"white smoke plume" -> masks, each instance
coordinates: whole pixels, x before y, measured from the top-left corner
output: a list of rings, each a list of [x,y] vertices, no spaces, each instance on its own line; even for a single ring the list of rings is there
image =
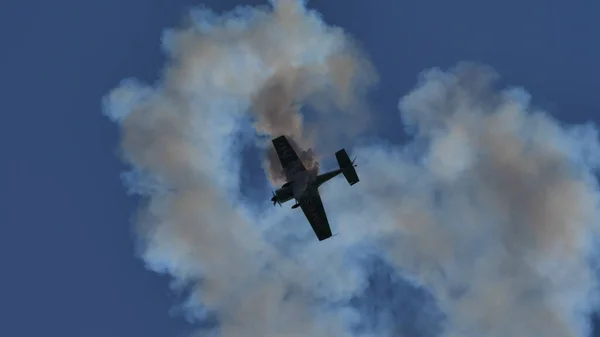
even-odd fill
[[[165,34],[164,43],[171,61],[165,75],[165,89],[184,97],[178,98],[196,100],[209,98],[213,101],[225,100],[237,105],[226,107],[241,113],[248,111],[254,116],[256,132],[272,136],[287,135],[297,145],[308,168],[312,168],[316,163],[316,154],[309,148],[315,145],[315,126],[308,125],[299,111],[299,102],[324,114],[333,107],[338,111],[346,112],[344,119],[348,124],[362,114],[362,94],[377,81],[377,76],[368,60],[356,46],[353,40],[340,29],[325,25],[315,11],[307,11],[302,2],[291,0],[273,1],[273,8],[254,8],[240,7],[233,12],[220,17],[204,9],[192,12],[189,23],[182,28],[170,30]],[[272,183],[282,183],[284,178],[279,162],[270,148],[265,165]]]
[[[389,263],[399,275],[427,288],[446,317],[441,334],[445,336],[586,336],[589,332],[586,315],[596,304],[596,281],[591,261],[596,256],[591,243],[597,237],[599,194],[594,173],[600,162],[600,149],[594,125],[565,126],[530,105],[527,93],[519,89],[496,90],[493,86],[496,75],[490,68],[464,63],[448,71],[434,69],[423,73],[417,86],[401,99],[399,106],[405,125],[397,125],[399,134],[406,128],[414,139],[402,146],[362,145],[352,151],[360,157],[360,183],[351,187],[340,177],[320,188],[332,228],[341,235],[318,243],[301,211],[270,206],[268,194],[258,212],[244,204],[240,195],[241,147],[235,135],[250,127],[246,118],[251,114],[257,134],[288,134],[302,149],[319,144],[319,125],[307,128],[295,103],[309,103],[319,110],[334,106],[345,112],[361,105],[362,95],[374,77],[368,62],[340,29],[328,27],[317,14],[296,1],[278,1],[270,8],[243,8],[220,17],[204,9],[194,12],[190,25],[167,33],[163,44],[171,59],[159,84],[150,87],[129,79],[104,97],[105,113],[122,127],[122,156],[133,168],[125,177],[131,191],[146,197],[136,220],[140,254],[151,270],[172,274],[176,286],[192,288],[186,308],[197,320],[214,313],[218,326],[200,330],[199,335],[264,337],[295,336],[388,336],[401,317],[394,317],[363,332],[355,328],[369,318],[351,303],[369,287],[370,266],[364,264],[366,255],[376,254]],[[265,167],[273,181],[278,180],[270,165]]]

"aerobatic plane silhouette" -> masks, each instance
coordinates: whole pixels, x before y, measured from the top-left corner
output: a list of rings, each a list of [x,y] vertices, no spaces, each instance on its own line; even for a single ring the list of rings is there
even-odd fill
[[[324,183],[340,174],[343,174],[350,186],[359,182],[354,163],[355,159],[351,161],[344,148],[335,153],[336,158],[339,165],[339,169],[321,174],[312,173],[307,170],[285,136],[281,136],[272,140],[273,145],[280,161],[286,177],[286,183],[280,188],[275,191],[271,200],[274,206],[295,199],[295,204],[290,208],[294,209],[300,206],[320,242],[332,236],[332,234],[318,188]]]

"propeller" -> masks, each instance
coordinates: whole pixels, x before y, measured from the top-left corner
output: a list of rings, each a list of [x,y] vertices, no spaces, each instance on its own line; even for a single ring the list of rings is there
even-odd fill
[[[276,206],[274,205],[279,204],[280,207],[282,207],[281,203],[277,200],[277,197],[274,191],[272,191],[273,197],[271,199],[272,203],[273,201],[273,206]]]
[[[356,156],[352,161],[352,163],[353,167],[357,167],[356,163],[355,165],[354,163],[357,158]]]

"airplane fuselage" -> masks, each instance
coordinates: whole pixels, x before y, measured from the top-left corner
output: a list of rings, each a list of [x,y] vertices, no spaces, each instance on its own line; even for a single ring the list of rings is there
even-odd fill
[[[271,200],[282,204],[292,199],[299,200],[304,194],[309,194],[320,187],[324,183],[342,173],[343,169],[337,169],[318,175],[312,174],[306,171],[300,172],[294,176],[293,180],[287,182],[280,188],[275,191],[275,195]],[[298,203],[297,202],[292,208],[298,208]]]
[[[286,183],[274,192],[271,200],[274,207],[278,202],[280,206],[289,200],[296,199],[292,209],[299,208],[302,210],[319,241],[325,240],[333,236],[321,198],[318,188],[326,182],[340,174],[344,176],[350,186],[360,182],[355,168],[354,160],[351,160],[344,148],[338,150],[335,155],[339,168],[319,175],[314,171],[308,170],[303,164],[285,134],[273,139],[272,143],[286,178]]]

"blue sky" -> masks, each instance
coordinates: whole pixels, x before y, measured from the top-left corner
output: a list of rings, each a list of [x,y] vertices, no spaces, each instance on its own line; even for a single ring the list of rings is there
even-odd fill
[[[5,52],[1,56],[4,122],[2,133],[2,205],[0,218],[5,226],[2,244],[4,271],[2,298],[3,323],[0,327],[1,335],[35,336],[43,333],[64,336],[184,336],[190,327],[181,315],[170,315],[172,307],[181,300],[169,287],[170,278],[147,270],[136,255],[131,220],[137,206],[136,199],[127,195],[119,176],[126,167],[116,154],[121,130],[101,113],[101,99],[123,79],[133,77],[151,83],[158,78],[165,60],[159,44],[162,30],[176,25],[189,7],[200,3],[188,1],[143,2],[135,0],[126,2],[6,2],[0,11]],[[349,1],[309,2],[309,7],[318,9],[326,23],[339,26],[357,39],[375,66],[381,80],[369,99],[377,116],[377,135],[397,144],[406,138],[397,128],[387,127],[393,119],[399,123],[398,100],[416,85],[419,72],[432,67],[450,68],[459,61],[472,60],[490,65],[501,75],[501,83],[522,86],[532,95],[532,101],[565,123],[597,122],[600,100],[596,92],[600,75],[600,50],[594,40],[600,25],[595,18],[600,6],[592,2],[528,2],[506,1],[492,5],[474,1],[453,4],[443,1]],[[401,280],[379,279],[368,291],[393,298],[388,308],[378,309],[400,317],[394,331],[406,331],[411,314],[427,322],[426,309],[410,310],[400,307],[425,296]],[[203,4],[218,12],[243,3],[230,1],[208,1]],[[387,275],[384,266],[376,274]]]

